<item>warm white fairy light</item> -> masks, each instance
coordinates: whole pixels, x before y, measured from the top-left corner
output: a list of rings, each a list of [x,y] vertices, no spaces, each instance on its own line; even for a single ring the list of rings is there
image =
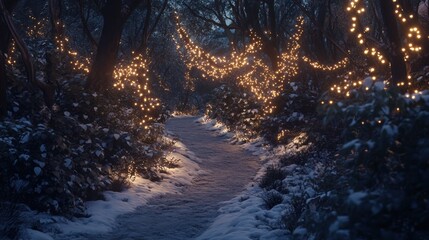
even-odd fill
[[[70,60],[69,62],[73,68],[73,70],[80,71],[84,73],[85,74],[89,74],[90,70],[90,66],[91,62],[90,58],[86,57],[82,57],[75,51],[70,47],[69,38],[63,35],[56,35],[54,41],[55,41],[56,51],[60,53],[66,54],[69,58]],[[57,22],[58,28],[61,24],[60,28],[64,29],[66,25],[59,23],[61,22]]]
[[[144,128],[148,128],[149,124],[155,120],[151,113],[159,108],[160,104],[159,99],[153,97],[153,93],[151,92],[150,87],[149,70],[147,60],[140,54],[136,54],[129,64],[125,64],[124,62],[120,63],[115,67],[114,74],[114,78],[116,81],[113,86],[118,90],[123,90],[126,88],[131,88],[136,99],[138,99],[134,104],[134,106],[142,111],[144,115],[140,121],[140,125],[144,126]]]
[[[27,27],[26,32],[27,36],[33,38],[38,38],[43,37],[45,36],[47,32],[48,20],[47,18],[43,18],[40,20],[39,20],[30,13],[29,18],[31,23],[30,26]]]
[[[6,63],[12,67],[16,65],[17,62],[16,57],[16,44],[14,40],[12,40],[10,45],[9,47],[8,54],[6,59]]]
[[[180,25],[178,16],[176,17],[177,23],[177,32],[187,54],[180,52],[181,46],[176,40],[177,48],[186,64],[188,70],[195,68],[199,70],[202,74],[203,78],[210,78],[216,80],[223,79],[227,76],[234,75],[238,82],[238,84],[253,93],[258,101],[263,104],[265,113],[270,113],[275,109],[272,100],[283,92],[286,81],[298,74],[299,46],[299,42],[303,32],[304,17],[299,17],[296,26],[296,31],[291,42],[288,46],[284,53],[278,56],[278,66],[276,72],[260,58],[262,50],[262,44],[260,39],[251,33],[251,39],[250,43],[243,52],[239,53],[234,51],[227,57],[216,57],[206,52],[192,41],[183,26]],[[191,78],[186,74],[187,82]]]
[[[153,96],[153,94],[150,89],[149,69],[147,61],[141,54],[133,54],[134,56],[130,63],[127,64],[123,61],[115,66],[113,76],[116,82],[112,85],[118,90],[123,90],[126,88],[131,88],[136,100],[134,103],[134,107],[138,109],[143,113],[143,117],[138,124],[142,125],[146,130],[154,120],[155,120],[152,113],[159,108],[160,104],[159,100]],[[70,63],[74,70],[82,71],[85,74],[89,74],[91,62],[90,58],[81,58],[78,53],[70,48],[69,39],[62,35],[55,37],[56,50],[61,53],[65,53],[70,59]],[[62,28],[64,28],[63,24]]]
[[[370,44],[365,41],[365,35],[371,32],[371,30],[368,26],[359,28],[358,19],[366,12],[364,4],[362,0],[351,0],[346,10],[351,13],[351,25],[350,32],[354,33],[359,44],[367,46],[363,50],[364,55],[374,58],[382,65],[389,65],[388,59],[385,58],[381,52],[374,47],[371,47]],[[401,6],[396,0],[391,0],[394,4],[395,8],[394,12],[399,22],[406,31],[405,45],[401,50],[404,55],[404,60],[408,62],[412,54],[418,54],[422,49],[419,42],[422,38],[422,35],[418,27],[414,26],[409,27],[408,24],[414,21],[414,15],[410,14],[409,15],[405,14]],[[363,83],[362,81],[353,81],[351,71],[344,81],[337,84],[331,87],[331,91],[341,95],[345,93],[346,98],[350,96],[350,90],[360,88],[367,91],[370,89],[368,86],[362,87]],[[409,88],[412,84],[410,80],[413,78],[409,75],[404,81],[398,83],[398,87],[404,87]],[[368,74],[373,77],[366,78],[368,79],[377,80],[375,73],[377,68],[374,66],[370,66],[368,70]],[[388,81],[383,81],[384,85],[388,86]],[[326,104],[327,102],[323,100],[322,104]],[[411,98],[416,95],[410,94]]]
[[[311,66],[316,69],[324,71],[335,71],[341,69],[343,69],[347,67],[349,63],[349,59],[350,58],[346,57],[343,59],[332,65],[328,65],[322,64],[309,58],[305,56],[302,57],[302,58],[304,62],[308,63]]]

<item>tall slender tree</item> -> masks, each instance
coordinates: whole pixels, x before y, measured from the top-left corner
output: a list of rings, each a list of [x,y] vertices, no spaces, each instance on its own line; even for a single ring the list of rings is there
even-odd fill
[[[5,16],[8,12],[12,12],[17,2],[17,0],[12,1],[8,1],[4,2],[3,0],[0,3],[0,34],[1,32],[0,39],[0,117],[4,116],[7,111],[7,82],[6,67],[6,63],[5,54],[7,54],[10,43],[11,37],[6,21]]]
[[[120,44],[123,29],[125,23],[131,14],[135,9],[143,0],[130,0],[126,1],[116,0],[107,0],[105,4],[101,7],[102,15],[104,20],[103,27],[97,51],[87,81],[87,87],[92,90],[98,91],[110,88],[113,84],[113,73]],[[144,1],[147,3],[148,0]]]
[[[388,41],[389,55],[391,66],[391,87],[396,88],[398,83],[407,79],[407,72],[406,65],[402,51],[402,42],[399,29],[398,28],[398,24],[396,20],[394,3],[391,1],[379,0],[381,13],[384,24],[384,30],[386,34]]]

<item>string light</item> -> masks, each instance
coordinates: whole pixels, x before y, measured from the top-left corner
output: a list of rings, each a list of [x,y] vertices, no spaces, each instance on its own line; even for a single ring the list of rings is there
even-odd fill
[[[351,22],[350,32],[356,35],[359,45],[365,45],[363,52],[364,55],[375,59],[383,66],[390,67],[390,63],[376,47],[372,46],[365,40],[365,36],[371,32],[371,30],[369,26],[360,27],[358,20],[366,12],[364,2],[360,0],[351,0],[346,10],[350,13]],[[420,41],[422,40],[422,35],[419,28],[411,24],[414,20],[414,14],[406,14],[397,0],[392,0],[395,7],[394,12],[396,17],[404,30],[406,34],[404,45],[401,50],[405,61],[409,61],[412,54],[418,54],[422,49]],[[343,81],[331,87],[331,92],[341,95],[345,93],[346,98],[350,96],[350,91],[353,89],[361,88],[367,92],[370,88],[369,83],[363,84],[363,81],[356,80],[352,81],[352,72],[350,72]],[[412,78],[409,74],[406,79],[398,83],[398,86],[408,88],[412,85]],[[368,77],[366,81],[370,79],[376,82],[377,78],[375,76],[377,68],[369,65],[368,74],[373,76]],[[405,96],[412,99],[416,99],[420,92],[418,90],[414,90],[414,92]],[[389,81],[383,81],[384,88],[386,89],[389,84]],[[322,100],[321,104],[326,104],[326,102]]]
[[[82,57],[75,51],[70,47],[69,38],[68,38],[62,34],[63,35],[56,35],[54,41],[55,42],[56,50],[60,53],[66,54],[69,58],[70,60],[69,62],[73,68],[73,70],[80,71],[84,73],[85,74],[89,74],[90,70],[90,66],[91,62],[90,58],[86,57]],[[64,29],[66,25],[59,23],[61,22],[56,22],[57,26],[58,27]]]
[[[348,65],[349,61],[348,57],[345,58],[332,65],[325,65],[318,62],[314,61],[309,58],[305,56],[302,57],[302,58],[304,62],[308,63],[311,66],[316,69],[324,71],[335,71],[337,70],[346,68]]]
[[[14,40],[12,40],[10,45],[9,47],[8,54],[6,60],[7,64],[13,67],[15,66],[17,62],[16,57],[16,44]]]
[[[46,36],[48,24],[48,19],[46,18],[42,18],[41,20],[37,20],[37,18],[33,16],[31,12],[29,14],[29,19],[31,23],[26,29],[26,32],[27,36],[34,39],[44,37]]]
[[[133,105],[143,113],[142,120],[141,118],[139,124],[146,129],[148,129],[151,123],[155,120],[151,113],[158,109],[160,105],[159,99],[152,97],[152,93],[149,85],[150,81],[149,76],[149,70],[147,60],[140,54],[135,54],[133,51],[133,58],[128,64],[123,60],[115,66],[113,76],[115,80],[113,87],[120,91],[127,88],[131,89],[136,100]],[[61,53],[65,53],[71,59],[69,63],[71,64],[74,70],[78,70],[85,74],[89,74],[91,62],[90,58],[85,58],[79,57],[78,53],[71,49],[68,38],[63,35],[57,35],[55,38],[56,50]],[[55,24],[59,25],[62,23],[58,22]],[[66,26],[62,25],[63,29]]]
[[[296,41],[291,41],[284,52],[277,57],[278,67],[274,72],[271,67],[264,63],[261,57],[262,51],[262,41],[254,34],[250,34],[250,42],[240,54],[235,50],[227,57],[216,57],[205,51],[193,42],[182,25],[181,27],[178,15],[176,15],[176,27],[179,38],[183,44],[185,52],[181,51],[182,47],[176,39],[177,49],[184,61],[188,70],[185,76],[186,82],[190,81],[189,71],[194,68],[201,72],[203,78],[210,78],[214,80],[219,80],[232,75],[237,79],[239,85],[245,88],[254,94],[256,98],[263,105],[264,113],[272,113],[275,108],[273,104],[273,99],[281,94],[285,85],[285,81],[290,79],[298,74],[299,47],[298,43],[303,33],[304,17],[297,18],[296,31],[292,37]]]
[[[130,61],[130,63],[126,65],[124,61],[116,65],[114,72],[114,77],[116,81],[114,84],[115,88],[120,91],[126,88],[131,88],[135,97],[138,99],[134,104],[134,107],[138,108],[144,115],[139,124],[143,126],[146,130],[149,125],[154,119],[150,113],[157,109],[160,105],[159,99],[152,97],[152,93],[149,85],[150,81],[149,76],[149,70],[147,60],[140,54],[132,54],[136,56]]]

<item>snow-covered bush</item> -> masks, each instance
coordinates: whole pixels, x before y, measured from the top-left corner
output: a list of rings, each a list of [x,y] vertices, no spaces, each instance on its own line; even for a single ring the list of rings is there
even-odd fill
[[[242,141],[256,136],[260,131],[261,121],[263,120],[261,106],[257,103],[256,99],[248,93],[241,91],[241,90],[224,85],[214,90],[213,98],[208,104],[206,108],[206,113],[209,117],[217,119],[225,124],[239,135]]]
[[[18,223],[19,224],[20,223],[19,218],[19,212],[17,204],[12,203],[8,202],[0,202],[0,233],[1,239],[15,239],[19,231]],[[0,191],[2,193],[4,193],[4,191]]]
[[[144,115],[133,108],[133,95],[127,92],[87,93],[78,78],[65,83],[58,95],[57,105],[51,110],[39,107],[42,101],[37,95],[31,96],[27,90],[13,95],[13,103],[10,107],[9,116],[0,123],[0,188],[9,190],[8,194],[22,196],[18,200],[36,209],[57,214],[84,215],[83,200],[102,198],[101,191],[112,188],[114,183],[124,181],[138,174],[154,180],[160,179],[157,173],[164,163],[163,150],[170,145],[164,141],[162,125],[152,123],[145,126],[139,125]],[[160,112],[153,112],[155,119]],[[0,196],[0,200],[8,197]]]
[[[267,168],[265,173],[263,176],[260,181],[259,186],[262,188],[269,190],[274,189],[278,191],[283,191],[282,181],[286,176],[286,174],[280,165],[273,165],[268,167]]]
[[[304,129],[308,129],[314,126],[309,122],[313,121],[316,115],[316,111],[318,94],[313,85],[312,81],[305,82],[299,81],[301,82],[292,82],[287,85],[285,92],[275,99],[274,103],[275,107],[274,112],[267,117],[263,122],[262,133],[266,139],[273,143],[286,143],[291,139],[287,136],[294,137],[295,133],[299,133]]]
[[[339,102],[328,107],[325,121],[339,123],[348,126],[344,131],[344,135],[346,142],[342,148],[342,152],[351,153],[353,157],[355,166],[363,165],[368,170],[372,171],[377,174],[388,174],[399,171],[427,168],[427,163],[426,161],[429,157],[429,91],[425,91],[410,95],[403,95],[393,93],[378,87],[376,83],[374,88],[367,92],[362,92],[356,91],[352,93],[352,97],[345,101]]]
[[[346,178],[339,182],[343,184],[351,184],[348,192],[344,190],[330,196],[337,196],[338,200],[328,200],[335,202],[344,202],[329,219],[325,213],[323,221],[330,223],[329,228],[332,232],[345,231],[353,238],[404,239],[420,239],[423,234],[427,234],[427,227],[429,223],[429,207],[428,203],[429,195],[429,91],[424,91],[403,95],[386,90],[381,82],[368,82],[369,90],[358,89],[351,92],[350,98],[326,107],[325,122],[339,126],[348,126],[344,129],[344,143],[341,150],[346,154],[344,164]]]
[[[275,190],[271,190],[271,191],[264,192],[262,198],[267,209],[271,209],[277,205],[282,203],[284,199],[283,200],[283,195]]]

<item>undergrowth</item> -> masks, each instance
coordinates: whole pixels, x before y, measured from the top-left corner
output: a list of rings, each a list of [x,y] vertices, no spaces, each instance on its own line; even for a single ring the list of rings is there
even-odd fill
[[[159,170],[166,164],[163,152],[171,145],[163,139],[164,131],[162,125],[155,123],[145,126],[140,125],[143,114],[133,108],[134,96],[126,91],[121,92],[113,91],[102,93],[87,92],[80,77],[79,74],[71,79],[64,80],[56,96],[56,103],[51,109],[43,106],[43,101],[38,94],[32,94],[30,90],[9,88],[11,99],[8,115],[0,124],[0,188],[8,190],[0,198],[0,202],[7,202],[10,195],[21,195],[20,201],[37,210],[70,216],[85,216],[84,200],[103,199],[101,192],[105,190],[120,191],[127,187],[129,179],[138,175],[156,181],[160,180]],[[163,113],[154,111],[154,116],[156,120]],[[15,86],[23,80],[15,79]]]

